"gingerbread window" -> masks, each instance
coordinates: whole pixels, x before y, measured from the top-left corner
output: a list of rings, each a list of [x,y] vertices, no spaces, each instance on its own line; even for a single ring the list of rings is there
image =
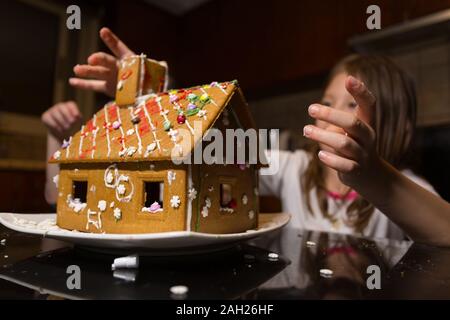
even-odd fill
[[[235,197],[235,189],[234,191],[235,186],[234,179],[226,178],[222,178],[220,182],[220,206],[219,210],[222,212],[231,213],[236,209],[237,205],[237,203]]]
[[[87,202],[87,198],[88,182],[85,180],[74,180],[72,183],[72,196],[74,200],[79,202],[81,203],[85,203]]]
[[[142,211],[151,213],[155,213],[163,211],[164,189],[164,181],[144,181],[144,193],[143,206]]]

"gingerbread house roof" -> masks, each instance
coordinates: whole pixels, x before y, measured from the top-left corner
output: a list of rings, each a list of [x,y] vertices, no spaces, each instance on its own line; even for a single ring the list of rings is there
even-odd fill
[[[63,146],[51,157],[50,162],[57,163],[105,162],[119,162],[169,160],[175,155],[183,158],[189,155],[195,146],[204,136],[207,130],[212,127],[225,108],[229,105],[239,124],[243,129],[254,128],[254,123],[249,111],[248,106],[236,81],[219,83],[215,82],[208,85],[199,86],[187,89],[173,90],[166,92],[139,97],[134,106],[119,107],[114,103],[107,104],[99,111],[68,141],[64,141]],[[189,143],[181,143],[187,136],[191,139]],[[180,137],[183,131],[183,139]]]

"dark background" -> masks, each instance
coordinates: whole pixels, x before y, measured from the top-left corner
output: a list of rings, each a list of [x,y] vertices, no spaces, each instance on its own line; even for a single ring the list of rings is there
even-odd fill
[[[81,7],[82,14],[97,17],[101,26],[108,26],[136,53],[142,52],[155,59],[168,61],[173,87],[182,87],[218,81],[238,79],[249,101],[258,124],[262,127],[299,131],[305,122],[304,109],[299,108],[293,115],[275,104],[271,107],[280,118],[267,116],[267,110],[259,107],[266,99],[294,95],[300,92],[312,92],[304,102],[317,98],[327,73],[337,60],[352,51],[347,41],[354,36],[368,33],[366,26],[366,8],[372,4],[380,5],[383,29],[450,8],[450,0],[382,0],[378,1],[330,0],[325,1],[309,0],[218,0],[202,1],[188,11],[177,10],[175,1],[149,0],[145,1],[50,1],[65,6],[76,3]],[[6,71],[0,79],[0,110],[38,116],[53,104],[53,74],[64,71],[64,77],[69,76],[73,64],[86,62],[69,57],[65,60],[55,60],[54,52],[58,41],[58,29],[53,16],[26,6],[20,0],[9,0],[0,2],[0,69]],[[414,169],[428,179],[442,196],[449,200],[450,129],[447,122],[419,126],[414,152]],[[36,170],[0,169],[0,179],[11,182],[12,186],[2,185],[0,195],[0,211],[47,211],[43,196],[44,172],[42,167]],[[70,32],[72,51],[77,49],[77,30]],[[75,98],[75,91],[68,87],[66,99]],[[98,107],[106,98],[97,95]],[[99,42],[101,51],[107,49]]]

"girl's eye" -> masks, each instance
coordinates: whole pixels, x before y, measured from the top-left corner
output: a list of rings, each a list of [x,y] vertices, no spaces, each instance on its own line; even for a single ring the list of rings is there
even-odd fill
[[[349,102],[349,107],[353,109],[357,107],[357,103],[355,102],[351,102],[350,104]]]
[[[331,102],[327,101],[321,101],[321,104],[328,107],[331,107]]]

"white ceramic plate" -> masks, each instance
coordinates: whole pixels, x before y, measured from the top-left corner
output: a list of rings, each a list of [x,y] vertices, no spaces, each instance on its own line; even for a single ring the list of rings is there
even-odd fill
[[[29,234],[40,235],[44,237],[60,240],[87,247],[117,250],[139,249],[143,250],[160,251],[162,252],[175,250],[180,251],[219,249],[243,241],[258,237],[274,231],[282,227],[288,223],[290,219],[290,215],[285,213],[267,214],[259,214],[259,225],[257,229],[241,233],[227,234],[211,234],[186,231],[140,234],[100,234],[76,232],[59,228],[55,226],[51,227],[47,222],[51,219],[56,219],[56,214],[28,214],[0,213],[0,223],[13,230]]]

